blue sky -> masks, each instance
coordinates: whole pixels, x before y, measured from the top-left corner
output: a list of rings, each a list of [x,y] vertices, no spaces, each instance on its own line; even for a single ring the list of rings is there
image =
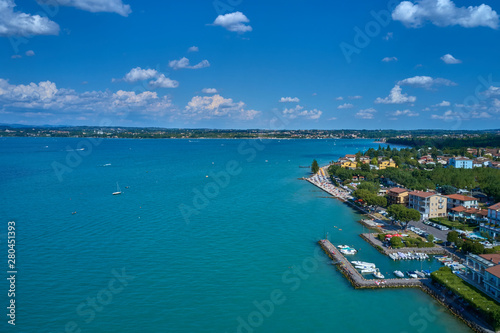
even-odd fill
[[[41,125],[91,125],[232,128],[293,129],[391,128],[398,129],[432,128],[453,129],[477,129],[498,128],[500,114],[499,5],[492,1],[457,0],[309,2],[303,1],[218,0],[179,1],[116,0],[0,0],[0,122]]]

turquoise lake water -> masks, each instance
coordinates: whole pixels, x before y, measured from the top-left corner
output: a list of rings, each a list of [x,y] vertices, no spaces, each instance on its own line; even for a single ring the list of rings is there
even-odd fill
[[[420,290],[354,290],[315,243],[327,233],[334,244],[349,244],[360,251],[353,259],[374,262],[388,278],[395,269],[421,269],[421,262],[392,262],[358,237],[365,230],[357,221],[360,215],[307,182],[297,179],[308,174],[306,167],[315,158],[323,165],[344,155],[380,145],[369,140],[109,140],[37,138],[0,138],[0,250],[2,275],[7,276],[7,221],[16,220],[16,262],[18,271],[16,285],[16,327],[8,326],[6,314],[8,283],[3,277],[0,284],[1,317],[0,332],[263,332],[469,332],[468,328]],[[439,268],[439,263],[425,262],[422,268]],[[113,197],[117,182],[123,194]]]

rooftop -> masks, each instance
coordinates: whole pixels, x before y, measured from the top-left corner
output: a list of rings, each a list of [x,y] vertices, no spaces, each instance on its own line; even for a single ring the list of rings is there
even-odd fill
[[[395,188],[391,188],[387,191],[390,192],[396,193],[400,194],[403,193],[408,192],[408,190],[404,188],[393,187]]]
[[[413,191],[409,193],[409,195],[418,196],[418,197],[427,198],[436,195],[436,193],[430,192],[417,191]]]
[[[494,264],[499,264],[500,262],[500,254],[482,254],[478,256],[489,261],[493,263]]]
[[[458,194],[450,194],[452,195],[447,195],[445,196],[451,199],[463,201],[473,201],[477,200],[476,198],[462,195]]]
[[[488,208],[488,209],[495,210],[500,210],[500,202],[498,203],[497,203],[489,207]]]
[[[500,278],[500,265],[496,265],[496,266],[491,267],[487,269],[486,270],[486,271],[495,276],[499,278]]]

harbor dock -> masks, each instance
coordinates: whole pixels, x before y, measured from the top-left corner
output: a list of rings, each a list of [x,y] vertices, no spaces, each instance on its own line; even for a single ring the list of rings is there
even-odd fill
[[[336,247],[327,239],[319,240],[320,245],[325,252],[333,261],[333,262],[337,267],[351,283],[356,289],[360,289],[367,288],[371,289],[378,288],[421,288],[422,283],[420,278],[380,279],[366,279],[362,276]]]

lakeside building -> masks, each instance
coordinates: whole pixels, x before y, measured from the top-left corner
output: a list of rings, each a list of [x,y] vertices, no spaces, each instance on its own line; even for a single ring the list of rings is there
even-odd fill
[[[450,219],[454,221],[458,220],[463,222],[474,223],[479,224],[488,222],[488,210],[484,209],[471,208],[467,208],[463,206],[457,206],[459,207],[452,208],[448,214]]]
[[[495,237],[497,237],[500,233],[500,202],[488,207],[488,223],[484,223],[480,224],[480,231],[483,232],[487,232],[490,236]]]
[[[352,154],[346,154],[345,157],[345,159],[347,159],[351,161],[352,162],[356,162],[356,155]]]
[[[498,301],[500,300],[500,254],[483,254],[479,255],[471,254],[467,254],[465,265],[469,270],[468,274],[464,275],[458,275],[466,281],[470,280],[480,289],[493,298]]]
[[[381,161],[378,166],[379,170],[383,170],[390,167],[395,168],[397,168],[397,166],[395,162],[391,159],[392,160]]]
[[[409,193],[408,207],[415,209],[420,212],[422,219],[427,220],[431,218],[442,217],[447,217],[447,201],[445,197],[439,194],[428,192],[418,191],[414,191]]]
[[[455,167],[455,168],[472,169],[473,167],[473,162],[471,159],[464,157],[459,157],[461,156],[457,157],[454,157],[450,158],[449,163],[449,165]]]
[[[488,167],[491,163],[492,162],[490,159],[483,157],[479,157],[473,160],[473,167]]]
[[[444,196],[447,197],[447,209],[450,210],[457,207],[462,206],[466,208],[477,208],[478,206],[478,202],[476,198],[459,194],[453,194]]]
[[[390,188],[387,192],[387,197],[388,205],[397,204],[403,205],[404,206],[408,206],[409,196],[410,191],[404,188],[393,187],[395,188]]]
[[[449,162],[450,157],[441,156],[437,156],[437,163],[442,164],[443,166],[448,164]]]
[[[357,163],[353,162],[349,160],[347,161],[345,161],[341,162],[341,167],[343,168],[352,169],[350,170],[355,170],[357,167]]]

